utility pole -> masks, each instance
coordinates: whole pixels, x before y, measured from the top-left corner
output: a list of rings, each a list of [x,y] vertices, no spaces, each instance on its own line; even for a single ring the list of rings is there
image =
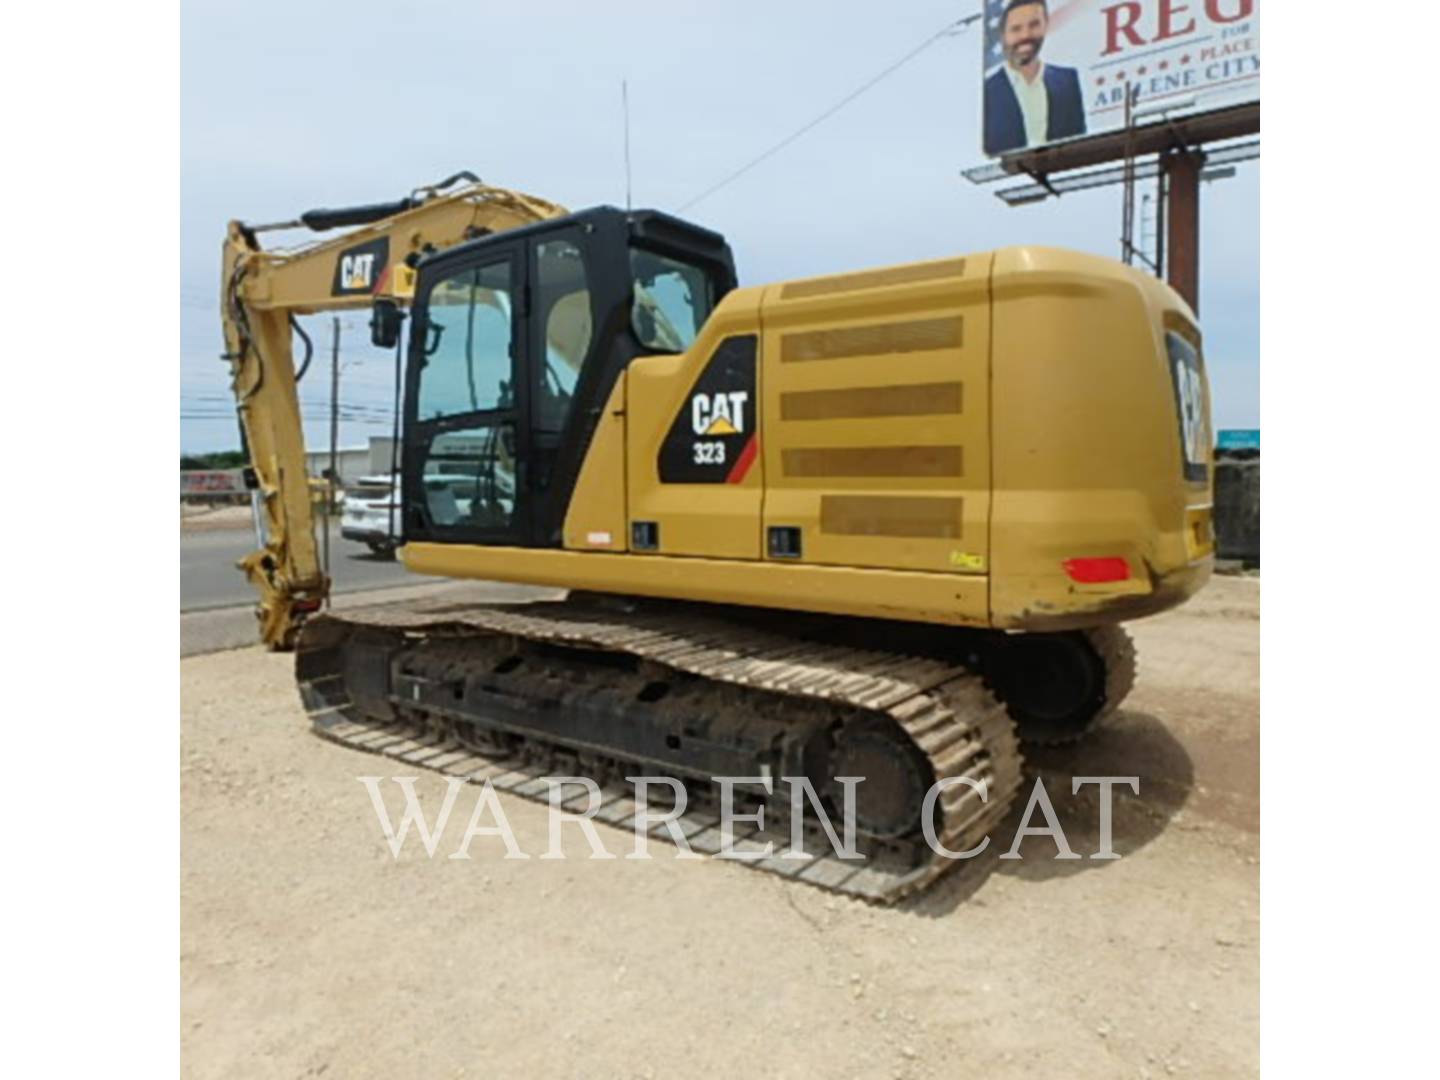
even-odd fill
[[[329,466],[326,472],[326,499],[323,517],[324,530],[323,549],[324,570],[327,580],[331,577],[330,542],[330,514],[335,501],[335,489],[338,464],[338,423],[339,359],[341,326],[339,316],[332,316],[332,354],[330,400],[329,451]],[[327,610],[331,604],[330,595],[331,589],[326,589],[326,601]]]
[[[395,373],[392,421],[392,442],[390,458],[390,490],[389,509],[387,515],[389,544],[394,547],[396,539],[400,533],[399,518],[402,493],[400,475],[400,459],[402,384],[404,357],[403,340],[396,340]]]

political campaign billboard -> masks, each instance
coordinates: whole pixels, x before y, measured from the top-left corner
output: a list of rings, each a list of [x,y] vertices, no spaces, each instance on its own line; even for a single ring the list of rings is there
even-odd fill
[[[1133,91],[1135,112],[1168,104],[1180,111],[1203,112],[1259,100],[1259,0],[985,0],[982,149],[990,156],[1001,156],[1120,129],[1126,124],[1126,91]]]

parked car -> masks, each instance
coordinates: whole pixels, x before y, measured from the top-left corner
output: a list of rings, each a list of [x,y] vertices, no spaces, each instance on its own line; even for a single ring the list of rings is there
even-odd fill
[[[372,552],[383,557],[393,557],[400,538],[399,499],[391,479],[383,474],[361,478],[344,491],[342,498],[341,534],[344,539],[366,544]],[[470,513],[474,495],[475,477],[437,473],[425,476],[426,500],[431,516],[440,524],[454,524]]]
[[[387,475],[363,477],[344,491],[341,521],[341,536],[345,539],[366,544],[372,552],[383,557],[393,557],[399,532],[398,500],[395,493],[396,486]]]

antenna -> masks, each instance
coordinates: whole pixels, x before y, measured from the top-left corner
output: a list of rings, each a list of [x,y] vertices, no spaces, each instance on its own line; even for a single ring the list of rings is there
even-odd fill
[[[627,80],[622,79],[622,104],[624,135],[624,149],[626,188],[626,209],[628,214],[632,207],[631,182],[630,131],[628,101],[628,85]]]

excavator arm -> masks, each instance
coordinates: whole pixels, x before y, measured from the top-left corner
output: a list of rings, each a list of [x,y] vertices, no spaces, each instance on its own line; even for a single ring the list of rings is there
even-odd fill
[[[257,226],[231,221],[223,247],[221,307],[226,359],[230,365],[236,406],[258,496],[262,546],[239,563],[259,595],[257,613],[262,640],[272,649],[292,649],[304,618],[323,605],[331,587],[318,557],[291,340],[295,316],[370,306],[378,297],[404,304],[413,297],[416,264],[421,256],[485,235],[564,215],[567,210],[543,199],[486,185],[467,172],[393,203],[334,210],[310,211],[293,221]],[[306,227],[318,231],[354,225],[340,236],[291,250],[262,251],[256,234],[271,229]]]

